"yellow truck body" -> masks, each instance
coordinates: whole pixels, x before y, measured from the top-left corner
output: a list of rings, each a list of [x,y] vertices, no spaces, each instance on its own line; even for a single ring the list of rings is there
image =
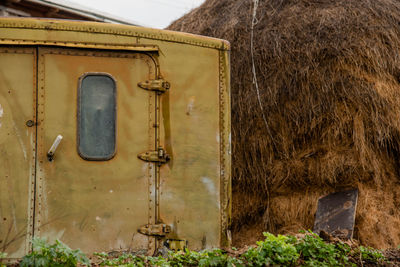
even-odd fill
[[[216,39],[175,32],[120,25],[74,21],[2,18],[0,22],[0,251],[7,252],[9,260],[20,258],[32,249],[31,240],[35,237],[45,238],[52,243],[56,238],[73,248],[79,248],[86,253],[121,250],[151,254],[164,245],[173,249],[185,247],[196,250],[227,245],[230,241],[231,168],[229,43]]]

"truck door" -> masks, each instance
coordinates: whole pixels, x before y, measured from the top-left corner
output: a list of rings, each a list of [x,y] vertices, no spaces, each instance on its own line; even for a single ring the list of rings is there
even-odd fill
[[[50,243],[56,238],[74,248],[80,248],[85,252],[121,250],[150,251],[154,248],[154,238],[137,232],[141,226],[153,223],[155,213],[154,208],[154,164],[139,160],[137,155],[144,151],[155,149],[155,93],[138,88],[138,83],[147,80],[154,80],[156,76],[155,64],[149,56],[143,53],[87,50],[60,48],[38,48],[38,99],[36,181],[36,193],[34,227],[34,236],[47,238]]]
[[[36,112],[35,108],[36,88],[36,48],[0,47],[0,173],[0,252],[6,252],[11,260],[24,256],[30,249],[29,241],[32,237],[33,222],[35,163],[36,128],[34,126]]]

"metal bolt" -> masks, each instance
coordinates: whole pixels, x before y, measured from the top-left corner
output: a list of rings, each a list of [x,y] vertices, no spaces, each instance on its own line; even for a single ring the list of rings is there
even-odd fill
[[[34,126],[34,121],[32,120],[28,120],[26,123],[27,126],[30,127]]]
[[[167,90],[170,89],[170,83],[168,82],[163,82],[162,87]]]

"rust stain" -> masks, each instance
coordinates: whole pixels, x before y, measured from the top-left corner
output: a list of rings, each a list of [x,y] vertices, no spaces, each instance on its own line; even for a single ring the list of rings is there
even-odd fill
[[[171,93],[167,92],[163,94],[162,99],[162,115],[164,127],[165,147],[165,149],[168,155],[170,155],[170,161],[167,163],[172,170],[174,162],[172,143],[171,140],[171,130],[170,109],[170,94]]]

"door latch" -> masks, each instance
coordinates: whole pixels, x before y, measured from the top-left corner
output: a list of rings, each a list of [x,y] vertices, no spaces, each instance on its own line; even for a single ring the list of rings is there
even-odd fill
[[[62,135],[58,135],[54,141],[52,145],[47,153],[47,157],[49,162],[53,161],[55,152],[58,147],[60,143],[63,138],[63,136]]]
[[[161,146],[160,148],[159,146],[158,150],[154,151],[147,151],[139,154],[138,157],[140,159],[147,162],[153,162],[161,164],[167,163],[170,159],[170,157]]]
[[[162,224],[148,224],[139,228],[138,231],[139,233],[150,236],[158,236],[162,237],[171,232],[171,227],[170,225]]]
[[[139,82],[138,85],[140,88],[151,91],[155,91],[159,94],[161,94],[165,92],[170,89],[170,83],[162,79],[159,79],[155,80],[148,80],[143,82]]]

